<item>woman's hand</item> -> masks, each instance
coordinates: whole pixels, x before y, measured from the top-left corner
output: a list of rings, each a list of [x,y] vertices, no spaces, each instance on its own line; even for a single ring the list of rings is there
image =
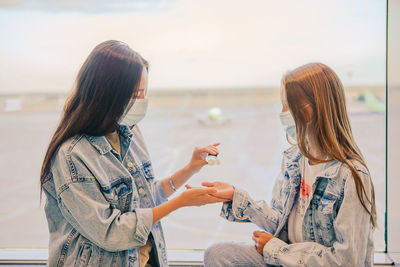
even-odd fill
[[[207,182],[203,182],[202,184],[203,186],[216,189],[216,192],[212,194],[213,196],[226,199],[229,201],[233,199],[234,192],[235,190],[234,186],[231,185],[227,183],[219,182],[212,182],[214,183]]]
[[[187,166],[187,169],[192,173],[196,173],[205,165],[207,165],[207,161],[205,159],[208,153],[212,155],[218,155],[219,151],[217,147],[218,145],[219,147],[220,143],[215,143],[215,144],[200,148],[196,147],[193,152],[191,160]]]
[[[266,232],[260,231],[255,231],[253,232],[253,236],[252,238],[255,243],[255,246],[259,254],[263,255],[263,251],[265,244],[269,242],[273,237],[276,237]]]
[[[213,188],[196,188],[186,187],[189,188],[180,194],[177,198],[179,202],[181,207],[188,206],[200,206],[219,202],[223,202],[227,201],[227,199],[216,197],[211,194],[215,194],[217,190]]]
[[[183,168],[173,174],[173,175],[162,180],[162,184],[164,192],[167,197],[171,196],[176,190],[176,189],[181,187],[190,177],[201,169],[205,165],[207,165],[207,161],[205,159],[208,153],[214,155],[218,155],[219,151],[216,147],[219,143],[202,148],[195,148],[190,162]],[[172,182],[173,188],[171,185]]]
[[[157,206],[152,209],[153,213],[153,225],[162,218],[177,209],[187,206],[201,206],[207,204],[227,201],[226,199],[215,197],[210,194],[216,193],[216,189],[212,188],[193,188],[187,187],[188,189],[180,194],[179,196],[163,203],[161,205]]]

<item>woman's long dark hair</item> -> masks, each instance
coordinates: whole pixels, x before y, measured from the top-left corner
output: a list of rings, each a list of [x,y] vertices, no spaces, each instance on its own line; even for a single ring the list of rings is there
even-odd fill
[[[138,53],[134,51],[126,44],[118,41],[110,40],[97,45],[90,54],[82,66],[77,76],[74,88],[64,107],[64,112],[60,122],[49,144],[43,163],[40,176],[41,188],[46,180],[50,170],[51,160],[61,144],[71,137],[78,134],[86,134],[96,136],[101,136],[112,132],[117,129],[118,122],[131,98],[137,96],[139,91],[138,88],[141,78],[143,67],[148,68],[148,64]]]

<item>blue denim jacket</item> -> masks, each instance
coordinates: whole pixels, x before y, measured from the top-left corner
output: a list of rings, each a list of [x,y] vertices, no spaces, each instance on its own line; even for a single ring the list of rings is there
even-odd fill
[[[47,198],[45,209],[50,236],[48,266],[139,266],[139,248],[145,244],[151,234],[160,266],[167,266],[167,260],[163,230],[159,222],[152,226],[153,216],[151,208],[167,200],[160,181],[154,180],[152,165],[141,134],[136,125],[131,132],[127,126],[121,125],[118,130],[121,138],[121,149],[125,155],[120,159],[114,154],[110,145],[104,136],[77,135],[64,142],[53,158],[51,166],[51,171],[45,181],[43,188]]]
[[[299,161],[303,156],[296,145],[283,152],[282,171],[275,184],[272,194],[271,206],[262,201],[255,201],[251,199],[247,192],[237,188],[234,194],[233,201],[224,203],[220,215],[230,221],[245,222],[251,222],[277,237],[270,240],[263,249],[264,261],[268,264],[286,266],[373,266],[373,228],[369,215],[362,206],[358,198],[354,180],[350,170],[345,164],[335,161],[328,163],[313,184],[309,199],[306,205],[307,209],[303,221],[302,230],[304,242],[289,244],[287,230],[288,218],[299,192],[301,177]],[[367,193],[372,191],[368,172],[361,164],[353,162],[362,179]]]

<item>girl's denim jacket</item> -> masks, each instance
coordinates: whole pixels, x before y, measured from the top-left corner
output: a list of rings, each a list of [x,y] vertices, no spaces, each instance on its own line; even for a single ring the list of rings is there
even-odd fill
[[[274,186],[272,194],[271,206],[262,201],[255,201],[249,197],[248,193],[240,189],[235,189],[233,201],[224,204],[220,215],[230,221],[243,222],[252,222],[276,237],[267,242],[263,250],[264,260],[267,264],[286,266],[373,266],[373,229],[370,216],[360,203],[351,171],[344,163],[333,161],[327,164],[314,183],[306,207],[307,207],[302,226],[303,242],[290,244],[288,240],[287,229],[288,218],[298,195],[301,181],[301,175],[299,165],[299,161],[303,156],[296,145],[283,152],[282,171]],[[365,167],[357,162],[353,162],[363,181],[367,195],[371,190],[371,184],[368,172]]]
[[[43,186],[47,198],[45,209],[50,236],[48,266],[130,266],[139,267],[139,248],[145,244],[150,237],[160,266],[167,266],[167,259],[162,228],[160,223],[152,224],[153,218],[152,207],[158,205],[167,200],[160,181],[155,181],[150,159],[141,134],[136,125],[131,131],[127,126],[121,125],[118,130],[121,141],[121,157],[115,153],[104,136],[91,136],[83,134],[75,136],[63,143],[53,158],[50,172]]]

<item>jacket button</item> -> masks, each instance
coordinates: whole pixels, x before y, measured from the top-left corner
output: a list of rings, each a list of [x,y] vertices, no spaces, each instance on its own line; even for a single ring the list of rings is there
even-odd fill
[[[132,162],[128,162],[127,165],[127,166],[131,168],[132,166],[133,168],[133,163]]]
[[[144,192],[144,189],[143,188],[139,188],[139,190],[138,191],[141,196]]]

